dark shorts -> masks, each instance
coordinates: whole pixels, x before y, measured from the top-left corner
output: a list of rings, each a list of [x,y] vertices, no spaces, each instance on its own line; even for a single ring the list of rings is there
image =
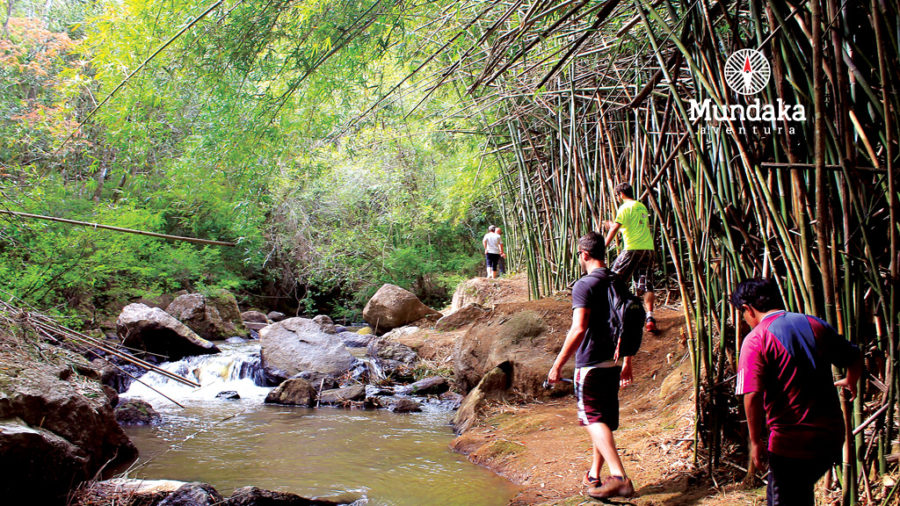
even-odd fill
[[[769,468],[767,488],[767,505],[772,506],[815,506],[814,492],[815,483],[833,466],[833,460],[825,457],[817,459],[801,459],[785,457],[769,453]]]
[[[500,254],[486,253],[486,257],[487,269],[492,270],[498,270],[499,261],[501,257]]]
[[[628,280],[633,278],[635,282],[635,293],[640,294],[653,290],[653,271],[655,252],[652,250],[624,250],[617,257],[610,269],[623,279]]]
[[[595,368],[588,369],[586,374],[582,374],[583,368],[576,368],[574,381],[577,404],[579,424],[583,426],[595,423],[604,423],[612,430],[617,430],[619,422],[619,414],[618,393],[621,367]]]

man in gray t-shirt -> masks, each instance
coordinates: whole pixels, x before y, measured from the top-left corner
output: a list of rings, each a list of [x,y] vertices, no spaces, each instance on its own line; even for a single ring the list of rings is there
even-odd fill
[[[486,258],[487,270],[487,278],[496,278],[500,258],[506,256],[503,250],[503,246],[502,237],[496,233],[497,226],[490,225],[487,233],[483,238],[483,245]]]

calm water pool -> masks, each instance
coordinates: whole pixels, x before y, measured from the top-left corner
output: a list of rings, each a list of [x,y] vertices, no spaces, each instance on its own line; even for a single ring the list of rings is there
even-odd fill
[[[448,423],[451,413],[438,410],[423,413],[397,414],[384,411],[355,411],[323,408],[318,410],[261,404],[259,399],[234,401],[194,401],[185,409],[156,406],[165,419],[161,426],[126,429],[142,456],[129,477],[208,482],[227,497],[234,489],[247,485],[299,494],[308,497],[344,497],[365,498],[372,505],[500,505],[508,503],[517,490],[514,485],[483,468],[474,465],[448,448],[453,435]]]

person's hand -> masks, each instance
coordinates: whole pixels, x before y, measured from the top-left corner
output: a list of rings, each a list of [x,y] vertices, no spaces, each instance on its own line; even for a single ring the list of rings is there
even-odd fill
[[[622,369],[620,375],[620,387],[624,388],[630,385],[633,381],[633,373],[630,359],[623,362]]]
[[[560,372],[558,367],[553,366],[548,373],[547,379],[550,384],[554,384],[559,382],[561,377]]]
[[[751,457],[754,467],[758,470],[764,470],[767,456],[767,449],[763,446],[762,441],[750,441],[750,451]]]
[[[500,256],[504,258],[506,258],[506,254],[505,253],[501,253]]]
[[[847,400],[853,400],[856,396],[857,392],[856,383],[851,381],[846,377],[834,382],[834,385],[841,388],[848,393]]]

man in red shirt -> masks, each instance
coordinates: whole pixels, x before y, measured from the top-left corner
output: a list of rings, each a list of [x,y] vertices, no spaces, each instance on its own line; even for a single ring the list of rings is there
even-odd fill
[[[817,317],[785,311],[777,286],[772,279],[755,278],[740,283],[731,297],[731,303],[740,310],[744,319],[752,328],[741,347],[736,384],[736,395],[743,395],[749,433],[751,457],[755,466],[761,470],[767,453],[769,466],[767,500],[769,505],[814,505],[814,484],[840,459],[845,430],[840,404],[835,386],[845,389],[854,397],[857,383],[862,371],[862,357],[858,347],[844,339],[827,323]],[[837,381],[832,378],[831,364],[847,369],[847,377]]]

